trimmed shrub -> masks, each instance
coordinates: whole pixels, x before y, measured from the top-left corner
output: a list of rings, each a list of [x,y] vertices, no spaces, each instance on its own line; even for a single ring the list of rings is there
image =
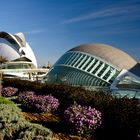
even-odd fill
[[[98,133],[97,134],[99,139],[103,139],[105,138],[109,140],[116,139],[125,140],[123,139],[137,140],[137,135],[140,130],[140,103],[138,99],[132,98],[134,99],[122,98],[115,98],[114,100],[110,101],[109,105],[105,109],[103,108],[102,112],[103,120],[102,124],[104,124],[98,129]],[[109,134],[111,133],[112,135]],[[114,137],[115,134],[115,139]]]
[[[50,95],[46,95],[48,96],[37,96],[34,98],[32,98],[30,102],[33,102],[31,104],[32,108],[36,108],[37,110],[37,111],[41,112],[45,112],[48,113],[56,111],[59,105],[59,103],[58,99],[57,99]]]
[[[20,132],[18,136],[18,139],[23,140],[27,139],[28,140],[54,140],[52,137],[52,132],[48,129],[40,125],[36,124],[33,124],[31,125],[23,131]]]
[[[96,131],[94,130],[101,125],[101,113],[94,108],[89,107],[91,106],[86,107],[88,106],[83,106],[76,104],[71,106],[65,110],[64,115],[65,120],[68,125],[69,125],[71,129],[72,127],[72,132],[75,132],[80,135],[91,134],[92,134]]]
[[[22,80],[16,79],[4,79],[4,86],[8,86],[10,85],[19,89],[19,91],[23,91],[21,92],[33,90],[36,94],[41,95],[51,95],[58,99],[61,103],[59,107],[59,110],[62,115],[63,115],[64,110],[71,105],[76,101],[77,103],[82,105],[85,106],[91,106],[99,109],[100,110],[105,107],[105,108],[109,105],[110,101],[114,98],[111,94],[110,92],[98,91],[88,91],[79,87],[74,87],[63,85],[53,85],[45,84],[34,82]]]
[[[26,107],[28,103],[29,105],[30,99],[34,98],[35,94],[35,92],[31,91],[23,91],[22,93],[21,91],[17,97],[17,101],[21,102],[22,103],[23,103]]]
[[[41,89],[42,85],[41,83],[36,83],[38,82],[24,80],[18,79],[14,78],[16,79],[12,78],[4,78],[3,82],[4,80],[3,85],[4,87],[11,86],[19,89],[19,92],[25,91],[29,91],[32,90],[32,91],[36,90],[36,87],[38,90],[39,86]]]
[[[15,95],[18,91],[18,89],[13,87],[9,87],[11,86],[2,88],[2,96],[9,97]]]
[[[28,123],[20,113],[20,109],[19,108],[15,106],[11,106],[4,104],[0,104],[0,133],[3,137],[4,138],[12,138],[14,133],[20,129],[24,126],[24,128],[27,124],[28,126]]]
[[[8,105],[17,106],[14,104],[15,103],[9,100],[4,97],[0,96],[0,104],[10,104]]]
[[[28,91],[20,93],[17,99],[17,100],[21,102],[27,107],[30,109],[33,109],[35,111],[48,113],[56,111],[60,103],[59,103],[58,99],[57,99],[50,95],[45,96],[41,95],[35,95],[34,92],[30,91]]]
[[[48,129],[43,127],[43,126],[36,124],[32,124],[25,120],[26,119],[22,116],[20,111],[21,111],[18,107],[14,106],[10,106],[5,104],[0,104],[0,139],[8,139],[13,140],[17,139],[24,140],[28,139],[29,140],[33,140],[31,139],[38,140],[40,138],[43,140],[48,139],[46,140],[52,139],[52,134],[51,130]]]

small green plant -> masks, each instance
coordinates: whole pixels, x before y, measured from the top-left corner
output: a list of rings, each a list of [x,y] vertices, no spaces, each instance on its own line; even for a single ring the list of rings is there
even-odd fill
[[[18,136],[18,139],[23,140],[27,139],[30,140],[53,140],[52,137],[52,132],[48,129],[40,125],[36,124],[31,124],[30,126],[25,129],[25,130],[20,132]]]
[[[43,138],[42,140],[48,139],[47,140],[51,139],[52,135],[52,134],[51,130],[48,129],[36,124],[33,124],[29,122],[22,116],[21,111],[17,106],[12,106],[8,104],[0,104],[0,139],[2,140],[6,140],[8,139],[13,140],[17,139],[24,140],[28,139],[29,140],[35,139],[33,140],[38,140],[38,136]]]
[[[5,98],[5,97],[0,96],[0,104],[7,104],[15,106],[17,106],[13,103],[15,102],[10,101],[10,100]]]
[[[22,115],[21,116],[20,109],[18,107],[9,105],[10,104],[0,104],[0,124],[1,128],[0,130],[0,134],[2,134],[4,138],[12,138],[14,133],[21,127],[21,123],[22,124],[26,125],[27,123],[27,122]]]

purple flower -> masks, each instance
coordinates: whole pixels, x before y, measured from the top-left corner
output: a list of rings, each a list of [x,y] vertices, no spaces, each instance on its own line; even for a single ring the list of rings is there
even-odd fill
[[[140,134],[138,134],[138,140],[140,140]]]
[[[36,95],[34,92],[30,91],[25,91],[27,92],[20,93],[18,97],[18,100],[25,104],[27,107],[32,108],[37,111],[40,112],[46,112],[46,113],[55,111],[57,110],[60,103],[59,103],[58,99],[57,99],[50,95],[43,96],[41,95]]]
[[[89,106],[83,106],[75,104],[76,105],[73,105],[68,108],[64,111],[64,117],[67,124],[73,127],[73,132],[75,132],[79,134],[93,133],[96,128],[101,125],[101,113],[97,110],[94,108],[89,107],[91,106],[87,107]]]
[[[18,89],[13,87],[6,87],[2,89],[2,96],[9,97],[15,95],[18,91]]]

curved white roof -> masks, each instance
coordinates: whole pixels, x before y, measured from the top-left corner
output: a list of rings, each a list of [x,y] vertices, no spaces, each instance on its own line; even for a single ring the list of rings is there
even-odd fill
[[[119,69],[117,70],[126,69],[128,70],[134,67],[138,62],[135,59],[125,52],[119,49],[113,47],[109,45],[103,44],[84,44],[86,45],[81,45],[74,48],[68,51],[78,51],[88,53],[102,59],[107,62],[113,65]]]
[[[14,35],[11,34],[6,32],[0,32],[0,55],[4,57],[8,60],[10,61],[24,56],[31,60],[33,64],[34,64],[36,68],[37,66],[37,62],[34,54],[31,48],[27,42],[26,41],[23,33],[18,33]]]

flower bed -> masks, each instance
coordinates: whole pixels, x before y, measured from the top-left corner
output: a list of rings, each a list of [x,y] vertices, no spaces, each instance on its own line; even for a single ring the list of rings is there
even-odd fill
[[[59,109],[57,113],[59,113],[61,119],[63,116],[64,110],[65,110],[76,101],[79,104],[83,106],[89,106],[94,107],[102,112],[102,125],[93,131],[97,137],[96,139],[100,140],[105,139],[114,139],[114,135],[116,140],[117,139],[125,139],[138,140],[136,139],[138,136],[138,132],[140,132],[140,104],[139,100],[134,98],[130,99],[126,97],[122,98],[115,98],[110,92],[96,91],[86,91],[83,89],[75,87],[70,87],[62,85],[50,85],[20,80],[12,79],[7,79],[7,81],[4,81],[3,86],[11,86],[16,87],[21,91],[33,89],[39,96],[42,95],[50,94],[54,97],[58,99],[62,103],[59,105]],[[28,98],[25,95],[25,104],[24,102],[22,103],[28,107],[32,107],[30,111],[34,110],[34,109],[29,102]],[[35,108],[36,113],[41,112],[40,109]],[[67,126],[63,128],[66,130]],[[74,128],[74,124],[70,124],[73,126]],[[39,103],[40,107],[41,103]],[[23,96],[24,98],[24,93]]]

